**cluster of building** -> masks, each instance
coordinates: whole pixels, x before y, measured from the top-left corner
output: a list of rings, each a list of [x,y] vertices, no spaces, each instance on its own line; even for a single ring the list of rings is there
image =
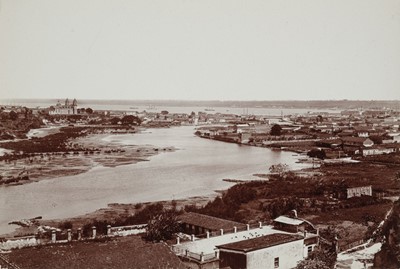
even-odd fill
[[[296,217],[280,216],[273,221],[273,225],[263,225],[261,222],[256,225],[246,225],[205,215],[189,212],[180,216],[180,223],[185,234],[191,234],[190,239],[183,242],[184,236],[178,237],[176,244],[172,246],[173,251],[191,268],[230,268],[234,269],[239,268],[292,268],[296,267],[297,263],[306,258],[319,245],[319,232],[310,222]]]
[[[331,113],[316,113],[298,114],[286,116],[238,115],[227,113],[221,113],[213,111],[203,111],[187,113],[170,113],[166,111],[156,111],[152,109],[140,111],[117,111],[113,110],[93,112],[90,108],[79,108],[76,98],[71,101],[67,98],[63,103],[59,102],[55,105],[45,109],[45,113],[52,116],[63,115],[53,120],[67,123],[71,121],[75,124],[93,124],[97,125],[112,124],[124,124],[122,120],[124,116],[134,116],[141,120],[141,125],[148,127],[164,127],[184,125],[197,125],[197,135],[206,138],[242,144],[257,146],[282,148],[306,153],[313,149],[324,150],[325,158],[337,158],[349,156],[369,156],[396,153],[400,151],[400,111],[388,110],[370,110],[364,111],[354,110]],[[43,115],[43,110],[37,109],[29,109],[29,113],[23,111],[24,107],[13,108],[17,117],[26,118],[31,115],[38,116]],[[67,116],[83,115],[79,118]],[[278,133],[273,129],[278,126]],[[4,113],[8,111],[6,107]]]
[[[296,115],[285,117],[248,116],[234,117],[228,114],[226,118],[220,117],[218,123],[199,128],[197,134],[202,137],[230,142],[259,146],[272,146],[290,149],[296,147],[296,151],[307,152],[313,148],[324,149],[327,156],[333,158],[358,155],[367,156],[399,152],[400,148],[400,112],[382,110],[384,111],[344,111],[340,113],[329,113]],[[278,133],[273,131],[273,126],[278,126]]]

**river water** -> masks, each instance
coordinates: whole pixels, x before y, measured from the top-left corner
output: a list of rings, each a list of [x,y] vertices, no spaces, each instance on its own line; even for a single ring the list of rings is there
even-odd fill
[[[221,180],[225,178],[248,179],[255,179],[252,175],[256,173],[267,173],[271,164],[285,163],[296,169],[301,169],[305,165],[296,163],[298,156],[290,152],[281,152],[263,148],[244,146],[199,138],[193,135],[194,131],[194,126],[184,126],[165,129],[150,129],[143,133],[135,134],[110,135],[101,139],[127,145],[152,145],[156,147],[174,147],[178,149],[173,152],[163,152],[149,158],[149,161],[111,168],[97,167],[83,174],[55,178],[18,186],[0,187],[0,234],[12,231],[16,226],[6,224],[10,221],[41,216],[46,219],[71,217],[90,212],[105,207],[110,203],[131,203],[178,199],[196,196],[211,195],[214,191],[228,188],[233,184]]]

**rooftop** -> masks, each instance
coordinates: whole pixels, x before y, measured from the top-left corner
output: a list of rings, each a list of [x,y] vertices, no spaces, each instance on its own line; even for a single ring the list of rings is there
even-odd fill
[[[218,246],[218,248],[223,249],[235,250],[247,252],[270,247],[290,242],[298,240],[301,240],[305,237],[295,234],[291,234],[275,233],[277,234],[272,234],[252,239],[245,240],[237,242]]]
[[[183,222],[201,227],[212,230],[227,229],[233,229],[235,226],[239,228],[240,227],[245,226],[245,225],[241,223],[209,216],[192,212],[189,212],[179,216],[179,220]]]
[[[259,228],[227,234],[222,235],[193,241],[186,242],[178,245],[174,245],[174,249],[176,253],[184,253],[185,250],[195,253],[202,253],[206,254],[215,252],[217,246],[236,242],[245,240],[259,237],[270,234],[282,233],[289,234],[275,229],[271,226],[264,226],[261,228]]]
[[[273,220],[276,222],[292,225],[299,225],[303,223],[304,221],[304,220],[293,218],[292,218],[285,216],[280,216],[277,218]]]

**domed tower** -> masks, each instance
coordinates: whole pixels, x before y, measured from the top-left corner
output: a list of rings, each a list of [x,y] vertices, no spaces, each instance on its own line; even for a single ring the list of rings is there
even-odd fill
[[[74,99],[72,103],[73,114],[77,114],[77,101],[74,97]]]

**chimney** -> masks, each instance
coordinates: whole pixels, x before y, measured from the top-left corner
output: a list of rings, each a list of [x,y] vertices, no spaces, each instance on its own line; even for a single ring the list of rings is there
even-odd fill
[[[298,217],[297,212],[296,208],[295,210],[294,208],[292,211],[294,215],[295,219],[296,218]]]

